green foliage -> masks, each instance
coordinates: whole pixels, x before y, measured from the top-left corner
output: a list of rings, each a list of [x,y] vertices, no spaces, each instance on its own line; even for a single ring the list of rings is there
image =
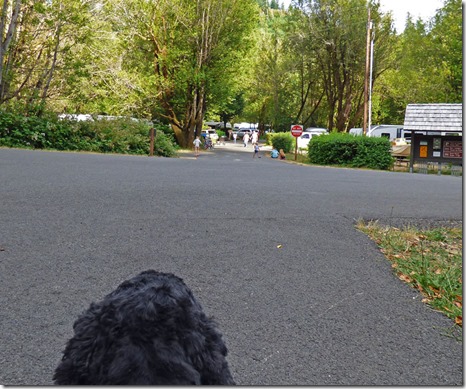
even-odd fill
[[[290,133],[286,132],[286,133],[282,132],[280,133],[275,133],[271,134],[271,143],[274,148],[278,150],[282,149],[286,153],[290,153],[293,148],[295,143],[295,139]]]
[[[87,45],[94,35],[93,28],[89,26],[92,12],[90,3],[71,0],[64,0],[57,2],[29,1],[5,1],[0,27],[1,33],[4,38],[0,60],[0,104],[10,104],[15,100],[40,112],[51,101],[50,96],[55,97],[55,101],[62,100],[58,97],[63,91],[63,86],[68,84],[76,74],[76,69],[75,65],[80,55],[81,49]],[[15,9],[15,2],[20,6]]]
[[[63,0],[59,2],[22,1],[17,18],[7,17],[3,26],[3,58],[0,62],[0,103],[3,111],[21,105],[26,116],[40,115],[45,111],[123,115],[165,120],[173,126],[179,145],[190,148],[196,130],[200,129],[206,113],[218,115],[224,120],[258,122],[261,129],[268,124],[276,131],[287,131],[292,123],[341,130],[362,126],[363,85],[365,66],[367,5],[369,4],[375,28],[372,107],[372,123],[402,124],[407,103],[462,102],[462,1],[446,0],[431,21],[408,19],[405,31],[397,35],[391,24],[391,15],[383,13],[379,2],[358,0],[295,1],[285,12],[276,0],[201,1],[183,0],[84,2],[73,0]],[[27,121],[23,141],[49,148],[49,139],[43,139],[44,130],[27,135],[32,121]],[[100,140],[111,150],[125,148],[117,143],[105,141],[105,133],[94,139],[76,141],[84,146],[91,141],[93,149]],[[64,125],[52,122],[60,145],[70,143],[61,137]],[[134,138],[129,149],[139,148]]]
[[[444,5],[430,22],[425,23],[421,20],[413,21],[410,17],[407,21],[404,32],[397,37],[397,43],[392,48],[392,54],[395,58],[395,66],[389,69],[381,75],[379,81],[374,85],[373,114],[373,123],[382,123],[393,124],[403,122],[407,103],[462,103],[462,13],[460,0],[447,0]]]
[[[274,135],[276,135],[276,133],[272,133],[270,132],[265,134],[265,140],[266,140],[265,144],[268,145],[272,145],[272,140]]]
[[[434,24],[430,35],[434,44],[436,61],[443,64],[442,67],[445,84],[446,101],[459,103],[463,101],[462,96],[462,82],[463,56],[462,48],[463,42],[462,37],[463,31],[462,4],[462,0],[447,0],[434,18]]]
[[[363,167],[375,169],[387,170],[393,165],[393,159],[390,152],[390,143],[387,138],[365,137],[339,133],[332,133],[328,135],[313,137],[308,146],[308,156],[311,163],[323,165],[336,165],[354,167]]]
[[[24,116],[20,114],[11,112],[0,112],[0,146],[15,147],[22,147],[38,149],[47,149],[121,153],[128,154],[137,154],[144,155],[149,153],[149,123],[126,119],[85,121],[61,120],[54,115],[48,114],[43,117],[31,116]],[[156,127],[157,133],[154,144],[155,154],[169,157],[176,155],[176,148],[174,144],[172,135],[163,133],[167,126],[160,126]]]
[[[207,108],[214,104],[218,113],[229,112],[229,100],[237,95],[236,91],[242,58],[249,49],[249,34],[256,24],[258,7],[254,0],[222,1],[206,0],[194,2],[190,0],[163,0],[152,2],[130,0],[125,2],[124,7],[116,7],[113,13],[123,51],[122,66],[135,80],[150,79],[152,91],[143,86],[138,88],[148,100],[156,103],[158,117],[164,117],[173,126],[178,143],[183,147],[191,147],[196,129],[200,129]],[[130,85],[139,85],[135,81]]]
[[[157,133],[154,142],[154,154],[157,155],[167,157],[172,157],[176,155],[177,147],[174,142],[173,136],[166,134],[161,131],[157,131]]]

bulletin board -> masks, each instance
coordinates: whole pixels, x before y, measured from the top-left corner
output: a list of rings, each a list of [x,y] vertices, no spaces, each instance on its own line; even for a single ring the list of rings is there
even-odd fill
[[[425,135],[413,132],[411,142],[411,169],[415,162],[428,162],[451,163],[457,165],[462,165],[463,151],[462,136],[446,135]]]

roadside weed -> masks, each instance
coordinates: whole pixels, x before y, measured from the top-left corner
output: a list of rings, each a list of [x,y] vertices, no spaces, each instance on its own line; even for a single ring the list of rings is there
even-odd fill
[[[376,222],[368,222],[358,221],[357,228],[368,235],[377,244],[384,255],[391,261],[395,274],[403,281],[409,284],[423,295],[423,302],[428,304],[434,309],[442,312],[454,321],[456,325],[462,326],[462,228],[436,228],[428,230],[420,230],[414,227],[406,227],[402,229],[381,225]]]

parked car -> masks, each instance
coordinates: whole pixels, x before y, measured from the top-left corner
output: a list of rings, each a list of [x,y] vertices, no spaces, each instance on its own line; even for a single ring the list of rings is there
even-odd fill
[[[298,149],[307,149],[308,145],[310,141],[314,136],[327,135],[328,135],[328,131],[316,131],[314,132],[303,132],[303,134],[297,139],[298,143]]]
[[[243,129],[239,129],[237,133],[237,137],[240,139],[242,139],[247,132],[250,136],[252,135],[252,131],[249,129],[241,128]]]
[[[219,137],[215,130],[211,129],[206,129],[201,131],[201,137],[204,138],[208,135],[213,141],[217,141]]]
[[[306,149],[308,145],[308,144],[314,135],[313,133],[305,132],[304,131],[302,135],[298,137],[297,141],[298,149]]]
[[[329,130],[325,128],[309,127],[310,128],[306,128],[303,132],[319,133],[321,134],[330,132],[329,131]]]

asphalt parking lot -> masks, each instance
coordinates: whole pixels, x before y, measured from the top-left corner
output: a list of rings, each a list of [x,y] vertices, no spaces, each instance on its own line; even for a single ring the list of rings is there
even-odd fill
[[[190,152],[177,159],[0,149],[0,298],[2,307],[0,365],[0,383],[4,385],[49,385],[67,339],[72,336],[72,322],[93,301],[102,298],[124,280],[150,268],[174,273],[183,278],[209,314],[215,317],[229,347],[228,361],[237,385],[422,385],[463,385],[463,345],[448,334],[453,322],[423,304],[416,291],[401,283],[373,242],[353,227],[357,219],[377,219],[385,223],[430,225],[462,222],[462,179],[457,177],[305,166],[270,159],[264,146],[261,159],[253,159],[252,149],[229,143],[195,157]]]

